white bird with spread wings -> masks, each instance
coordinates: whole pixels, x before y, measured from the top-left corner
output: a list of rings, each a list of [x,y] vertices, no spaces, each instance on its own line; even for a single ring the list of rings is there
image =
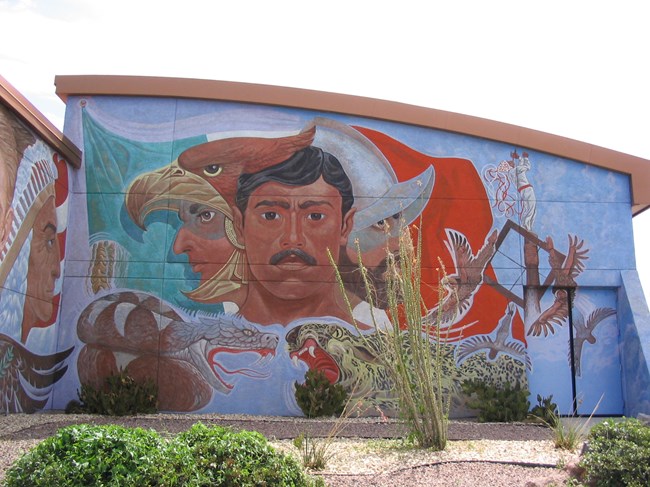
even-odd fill
[[[448,327],[459,321],[470,309],[476,292],[483,281],[483,275],[486,267],[496,250],[495,244],[498,236],[497,230],[493,231],[487,238],[483,246],[477,253],[473,254],[472,248],[465,236],[456,230],[446,229],[447,239],[445,244],[451,255],[454,263],[455,273],[442,278],[440,284],[445,290],[442,302],[428,312],[424,319],[429,321],[436,322],[440,310],[440,327]]]
[[[500,354],[508,355],[526,364],[527,368],[531,370],[531,362],[524,345],[521,341],[517,340],[512,337],[512,322],[517,308],[511,301],[507,306],[505,315],[500,319],[494,332],[490,334],[476,335],[462,341],[458,346],[456,350],[456,360],[459,365],[469,357],[485,351],[486,357],[489,361],[495,361]]]

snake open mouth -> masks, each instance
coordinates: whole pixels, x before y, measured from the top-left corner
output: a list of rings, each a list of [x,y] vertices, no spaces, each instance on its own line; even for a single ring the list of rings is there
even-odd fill
[[[295,363],[299,360],[303,361],[311,369],[321,370],[332,384],[336,383],[340,377],[340,371],[338,366],[334,359],[312,338],[307,338],[304,342],[299,350],[290,353],[291,360]]]
[[[267,357],[274,357],[277,350],[270,348],[259,349],[255,350],[231,348],[227,347],[216,347],[209,350],[207,356],[207,360],[211,367],[216,378],[228,389],[233,389],[234,384],[228,382],[222,377],[221,373],[229,375],[241,375],[256,379],[265,379],[271,376],[269,373],[262,372],[251,368],[245,368],[229,369],[216,359],[217,354],[224,353],[239,355],[245,353],[252,353],[258,355],[259,359],[255,361],[253,365],[259,364]]]

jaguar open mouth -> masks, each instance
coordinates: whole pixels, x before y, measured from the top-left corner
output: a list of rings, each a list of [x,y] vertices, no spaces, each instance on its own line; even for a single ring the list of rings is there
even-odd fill
[[[310,370],[316,369],[322,371],[327,379],[333,384],[339,380],[340,376],[340,370],[334,359],[312,338],[307,338],[303,343],[300,349],[290,352],[290,356],[295,365],[299,360],[302,361],[308,366]]]

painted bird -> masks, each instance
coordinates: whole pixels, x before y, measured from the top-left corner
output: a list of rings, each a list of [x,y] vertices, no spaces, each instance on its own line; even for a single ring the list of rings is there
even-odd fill
[[[575,280],[580,273],[585,269],[585,262],[589,249],[583,249],[584,240],[579,240],[577,236],[568,235],[569,249],[565,258],[556,250],[551,237],[546,238],[547,249],[549,253],[549,264],[555,280],[554,291],[554,303],[538,317],[529,329],[527,335],[539,336],[543,333],[547,337],[549,333],[554,334],[554,326],[562,326],[568,318],[568,309],[569,291],[573,297],[577,284]]]
[[[471,356],[477,353],[485,351],[488,360],[493,362],[498,358],[499,354],[504,354],[509,355],[518,360],[525,363],[528,369],[531,369],[531,363],[524,346],[522,342],[512,338],[512,322],[516,308],[514,304],[510,302],[506,308],[506,312],[499,321],[495,329],[496,333],[480,335],[476,335],[462,341],[456,350],[456,360],[458,365]]]
[[[315,126],[296,135],[277,138],[251,137],[235,137],[216,140],[197,145],[186,150],[179,155],[178,162],[179,166],[203,178],[212,185],[229,205],[234,208],[238,180],[240,175],[246,173],[256,173],[264,169],[285,161],[298,151],[307,147],[313,142],[316,130]]]
[[[540,315],[532,324],[528,331],[527,336],[540,336],[543,332],[545,337],[555,332],[554,326],[562,326],[568,317],[568,292],[564,289],[558,289],[553,292],[555,298],[553,304],[543,312]]]
[[[32,413],[43,408],[48,401],[52,386],[56,382],[68,371],[64,361],[72,352],[75,347],[49,355],[39,355],[30,351],[23,345],[6,335],[0,333],[0,411],[7,413]]]
[[[563,260],[561,254],[555,250],[551,237],[547,237],[547,246],[549,253],[549,264],[555,277],[555,285],[559,287],[577,287],[575,279],[585,268],[585,261],[590,257],[586,256],[590,249],[583,249],[584,244],[584,240],[579,240],[577,236],[568,235],[569,243],[569,249],[565,258]]]
[[[583,318],[579,316],[573,320],[574,334],[574,369],[577,377],[581,377],[581,357],[584,343],[587,342],[591,344],[595,344],[597,340],[593,333],[597,325],[607,318],[616,315],[616,310],[611,308],[597,308],[590,314],[585,322]],[[569,351],[569,364],[571,360],[571,355]]]
[[[483,247],[474,255],[471,246],[464,235],[452,229],[446,229],[448,239],[445,243],[453,259],[455,274],[445,276],[439,284],[445,288],[445,295],[442,302],[428,312],[424,319],[437,321],[439,308],[442,307],[439,326],[447,327],[452,325],[463,317],[471,307],[475,294],[483,280],[483,275],[486,267],[496,250],[495,245],[498,234],[497,230],[493,231],[486,240]]]

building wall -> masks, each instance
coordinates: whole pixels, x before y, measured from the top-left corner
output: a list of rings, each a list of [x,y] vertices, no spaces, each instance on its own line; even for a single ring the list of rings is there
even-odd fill
[[[622,272],[623,284],[619,292],[619,321],[621,325],[621,343],[625,345],[621,347],[622,365],[621,369],[625,408],[624,415],[635,418],[639,413],[647,414],[650,409],[650,375],[648,369],[648,358],[650,354],[650,316],[637,271]]]
[[[55,323],[60,309],[62,275],[64,267],[69,187],[67,164],[64,159],[4,106],[0,105],[0,255],[0,409],[4,412],[33,412],[47,406],[52,385],[69,373],[67,360],[74,349],[57,346],[59,326]]]
[[[349,387],[358,382],[374,393],[368,398],[374,411],[394,412],[395,404],[381,370],[352,326],[325,249],[329,248],[344,271],[344,258],[355,261],[357,241],[366,267],[375,269],[379,291],[386,245],[395,247],[394,230],[401,220],[422,231],[425,301],[433,316],[442,306],[446,372],[451,390],[457,394],[452,415],[467,415],[459,385],[465,379],[519,382],[530,387],[532,394],[554,395],[562,412],[590,412],[602,395],[599,413],[623,413],[616,292],[621,285],[621,270],[634,269],[629,181],[626,175],[527,149],[458,134],[377,120],[294,109],[226,102],[105,96],[67,99],[65,134],[84,151],[83,167],[69,176],[74,217],[69,221],[66,262],[56,351],[74,350],[66,362],[70,368],[57,383],[47,407],[63,408],[83,383],[95,383],[122,366],[135,376],[151,377],[159,384],[161,409],[177,411],[299,415],[292,384],[302,381],[307,367],[323,369],[330,378]],[[236,204],[239,174],[256,172],[287,159],[298,147],[317,146],[337,157],[352,184],[355,211],[342,213],[338,192],[331,193],[332,185],[265,183],[254,190],[245,211]],[[370,327],[386,326],[386,311],[377,309],[373,323],[351,264],[345,278],[357,319]],[[304,249],[315,261],[310,266],[294,254],[280,254],[277,265],[269,263],[285,247]],[[574,327],[574,370],[570,365],[569,314]],[[442,302],[433,289],[440,284],[441,261],[446,272]],[[455,296],[462,298],[461,308],[452,306]]]

